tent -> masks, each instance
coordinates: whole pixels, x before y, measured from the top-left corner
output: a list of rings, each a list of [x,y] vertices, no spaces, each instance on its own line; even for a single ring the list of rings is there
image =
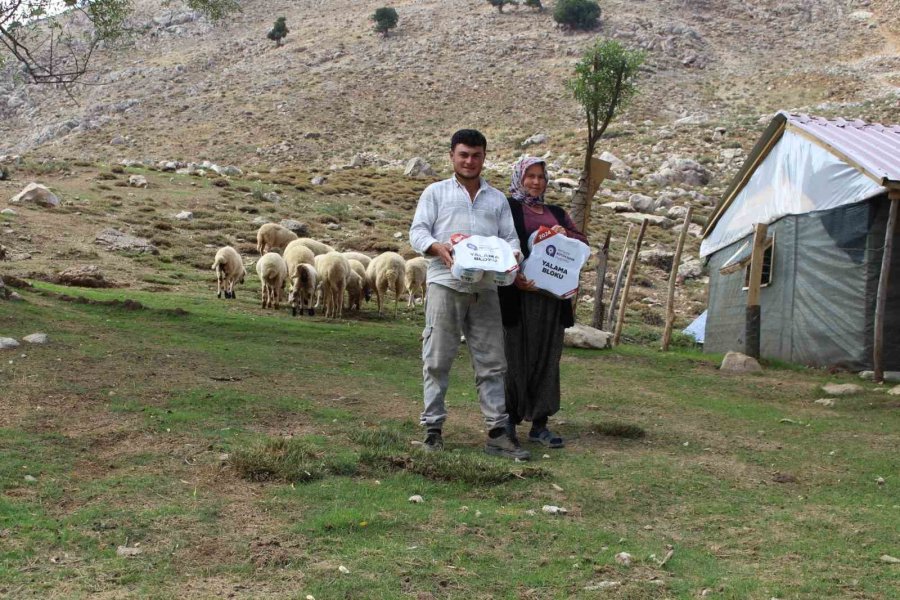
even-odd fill
[[[778,112],[717,205],[704,232],[700,255],[707,260],[710,276],[708,311],[704,348],[711,353],[744,349],[749,262],[755,224],[768,224],[760,303],[761,317],[760,356],[817,366],[839,365],[851,369],[871,368],[876,347],[881,345],[885,368],[900,369],[900,251],[882,266],[890,208],[900,202],[900,127]],[[878,291],[885,293],[881,305],[884,319],[876,319]],[[876,323],[883,323],[881,343],[876,343]],[[889,275],[884,286],[879,286],[883,267]],[[891,239],[898,240],[895,226]]]

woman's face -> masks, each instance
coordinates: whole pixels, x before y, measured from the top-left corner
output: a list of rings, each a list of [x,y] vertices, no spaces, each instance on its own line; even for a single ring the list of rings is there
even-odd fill
[[[522,182],[524,187],[530,196],[535,197],[539,197],[543,195],[547,187],[547,181],[543,164],[534,164],[527,168],[523,176]]]

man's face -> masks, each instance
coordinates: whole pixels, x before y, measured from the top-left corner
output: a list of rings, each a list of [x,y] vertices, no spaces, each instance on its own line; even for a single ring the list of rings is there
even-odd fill
[[[453,149],[450,155],[455,174],[460,178],[469,180],[479,178],[482,170],[485,157],[485,148],[478,146],[474,147],[459,143]]]

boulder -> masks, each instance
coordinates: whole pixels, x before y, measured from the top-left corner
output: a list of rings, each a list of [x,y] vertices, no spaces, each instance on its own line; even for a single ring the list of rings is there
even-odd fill
[[[709,171],[702,165],[694,160],[675,157],[664,162],[661,166],[658,171],[649,176],[650,180],[662,187],[678,184],[682,184],[694,186],[705,185],[709,183],[711,177]]]
[[[815,404],[821,405],[827,407],[831,407],[835,406],[835,399],[829,398],[821,398],[814,401]]]
[[[41,345],[49,343],[49,336],[44,333],[34,333],[24,337],[23,340],[31,344],[36,344]]]
[[[599,157],[600,159],[611,163],[610,173],[608,178],[612,180],[621,179],[627,180],[631,178],[632,168],[616,156],[609,152],[603,152]]]
[[[307,224],[291,219],[282,219],[279,224],[289,230],[301,237],[307,236],[309,233],[309,229]]]
[[[422,157],[414,157],[407,161],[404,171],[404,176],[411,177],[430,176],[434,176],[435,173],[429,164]]]
[[[187,221],[193,219],[193,213],[190,211],[182,211],[174,216],[174,219],[179,220]]]
[[[656,267],[668,272],[671,270],[674,258],[674,252],[658,249],[648,249],[640,252],[638,256],[641,263]]]
[[[550,185],[558,189],[565,188],[569,188],[573,189],[578,187],[579,181],[569,178],[556,178],[550,182]]]
[[[655,206],[655,201],[651,197],[641,194],[632,194],[629,198],[629,202],[634,211],[640,213],[653,213]]]
[[[829,383],[822,386],[824,392],[831,396],[839,396],[852,395],[860,393],[864,390],[860,385],[851,383],[841,384],[833,383]]]
[[[660,215],[645,214],[633,212],[623,213],[620,215],[626,220],[640,225],[644,219],[648,219],[648,226],[656,226],[665,229],[671,228],[674,224],[672,220]]]
[[[698,238],[702,237],[703,231],[703,227],[695,223],[690,223],[688,226],[688,235],[693,237]],[[683,228],[683,222],[675,225],[672,227],[673,232],[680,233]]]
[[[720,368],[721,371],[736,373],[748,373],[761,372],[762,369],[757,360],[754,358],[739,352],[732,351],[727,353],[722,362]]]
[[[45,186],[32,182],[27,185],[23,190],[9,201],[12,204],[33,204],[47,208],[53,208],[59,206],[60,202],[59,198],[54,194]]]
[[[129,176],[128,180],[128,184],[130,187],[145,188],[149,186],[148,180],[143,176],[134,174]]]
[[[605,208],[613,211],[617,213],[632,212],[633,209],[630,203],[626,202],[610,202],[599,205],[601,208]]]
[[[900,371],[884,371],[884,381],[889,382],[900,382]],[[866,380],[874,380],[874,371],[863,371],[859,373],[859,378]]]
[[[269,202],[276,203],[280,203],[281,199],[280,195],[273,191],[263,192],[262,197],[263,199]]]
[[[571,347],[593,349],[608,349],[612,347],[612,343],[613,334],[590,327],[586,325],[576,323],[573,327],[566,329],[564,335],[564,346]]]
[[[681,280],[696,279],[703,275],[703,265],[700,260],[689,256],[686,256],[679,267],[677,278]]]
[[[94,265],[83,265],[69,268],[50,278],[51,282],[71,286],[93,288],[104,288],[115,287],[115,284],[106,280],[102,272],[98,266]]]
[[[237,167],[233,166],[218,167],[214,165],[212,169],[222,176],[239,177],[243,175],[242,170]]]
[[[158,250],[149,240],[130,235],[111,228],[107,228],[100,232],[96,237],[94,242],[99,245],[105,246],[107,250],[114,251],[125,251],[142,253],[159,254]]]
[[[549,139],[547,135],[542,133],[538,133],[529,137],[521,143],[522,148],[528,147],[534,145],[538,145],[546,143]]]
[[[315,176],[317,177],[313,177],[310,181],[312,185],[318,186],[326,184],[327,178],[323,176]]]
[[[899,385],[892,388],[888,391],[888,394],[891,395],[900,396],[900,385]]]
[[[12,349],[16,348],[20,345],[18,341],[12,338],[4,337],[0,337],[0,349]]]
[[[679,206],[670,206],[667,211],[666,216],[671,219],[681,221],[683,221],[688,211],[688,207],[684,206]]]

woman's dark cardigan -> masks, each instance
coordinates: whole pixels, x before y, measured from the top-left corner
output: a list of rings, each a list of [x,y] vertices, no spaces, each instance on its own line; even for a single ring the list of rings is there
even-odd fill
[[[501,286],[498,290],[503,326],[507,327],[518,325],[520,318],[520,294],[533,292],[523,292],[513,285]],[[509,198],[508,199],[516,231],[520,241],[520,246],[524,257],[528,258],[530,252],[528,246],[528,235],[526,235],[523,203]],[[574,325],[574,317],[571,299],[559,299],[560,307],[560,323],[565,329]],[[565,211],[560,206],[545,204],[544,207],[550,211],[561,226],[565,223]]]

